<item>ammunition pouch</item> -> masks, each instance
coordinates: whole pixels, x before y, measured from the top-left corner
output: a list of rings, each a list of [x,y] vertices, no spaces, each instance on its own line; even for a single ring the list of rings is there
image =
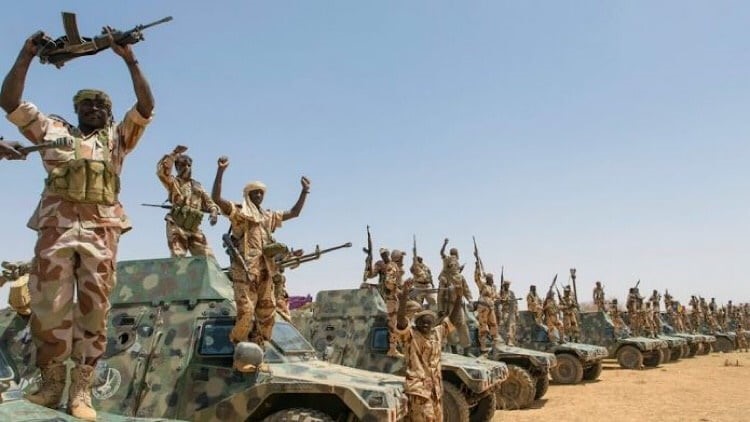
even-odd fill
[[[198,209],[186,206],[173,206],[170,215],[175,224],[186,231],[193,232],[199,228],[203,218],[203,212]]]
[[[51,170],[45,182],[48,192],[61,196],[65,200],[76,203],[83,203],[103,205],[114,205],[117,201],[120,190],[120,180],[111,163],[107,161],[84,159],[76,159],[68,162],[63,165]]]

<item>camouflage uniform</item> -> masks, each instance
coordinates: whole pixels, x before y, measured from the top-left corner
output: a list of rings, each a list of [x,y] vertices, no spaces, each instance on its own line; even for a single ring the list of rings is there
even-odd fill
[[[465,279],[460,272],[460,268],[458,260],[455,256],[450,255],[443,257],[443,269],[439,276],[439,288],[443,289],[438,297],[438,309],[446,314],[451,316],[451,322],[455,328],[455,332],[456,336],[449,336],[449,343],[452,345],[458,344],[463,348],[468,348],[471,344],[466,318],[463,308],[462,302],[464,298],[468,301],[472,301],[472,296]],[[451,312],[457,306],[461,308],[461,312]]]
[[[260,209],[247,198],[249,189],[257,188],[265,190],[265,186],[258,183],[257,186],[250,184],[245,187],[243,206],[232,203],[231,213],[227,216],[231,224],[231,233],[237,244],[237,249],[241,253],[250,274],[246,273],[241,263],[232,259],[230,267],[232,275],[234,295],[237,309],[236,323],[231,333],[231,338],[234,343],[249,340],[263,346],[264,342],[271,338],[276,307],[273,280],[278,271],[277,266],[272,256],[263,253],[266,247],[275,243],[271,234],[282,225],[283,211],[273,211]],[[248,274],[253,277],[252,283]]]
[[[643,323],[639,309],[638,303],[640,302],[640,296],[635,288],[631,288],[629,292],[626,304],[626,308],[630,317],[630,327],[634,334],[638,335],[642,332]]]
[[[408,398],[409,415],[408,420],[412,422],[443,422],[442,405],[442,395],[441,354],[443,342],[447,335],[453,331],[453,325],[445,318],[442,323],[433,328],[427,337],[412,327],[399,331],[399,338],[404,347],[406,375],[404,391]]]
[[[388,315],[387,324],[389,331],[389,345],[388,356],[401,356],[397,349],[399,341],[397,333],[397,314],[399,306],[399,297],[403,283],[403,252],[394,249],[391,253],[391,260],[386,266],[385,275],[385,279],[383,287],[383,295],[386,305]]]
[[[577,304],[574,298],[570,295],[571,291],[570,287],[565,286],[563,296],[560,300],[560,306],[563,316],[563,324],[564,330],[570,340],[577,342],[580,336],[580,330],[577,317]]]
[[[165,156],[157,163],[157,176],[167,191],[173,209],[165,216],[167,241],[172,257],[179,257],[186,256],[188,251],[194,256],[214,256],[200,225],[203,211],[217,215],[218,207],[199,183],[193,179],[183,180],[172,175],[172,166],[175,156],[170,154]]]
[[[543,313],[542,300],[538,295],[536,291],[536,286],[530,285],[530,290],[526,297],[527,309],[533,314],[535,319],[538,324],[541,324],[543,320]]]
[[[613,323],[615,335],[618,338],[622,336],[627,329],[627,327],[621,316],[618,307],[617,299],[613,299],[611,303],[610,308],[609,314],[611,319]]]
[[[557,337],[557,341],[563,341],[564,337],[564,332],[562,324],[559,319],[559,309],[554,297],[554,291],[549,290],[544,302],[543,307],[545,318],[545,323],[547,327],[550,338]],[[557,332],[557,336],[555,336],[554,332]]]
[[[7,117],[35,144],[65,138],[73,139],[73,146],[46,149],[40,152],[44,167],[49,175],[39,204],[28,224],[38,235],[29,281],[32,314],[31,329],[37,348],[36,364],[41,368],[62,363],[70,356],[77,365],[94,366],[106,349],[106,317],[110,308],[109,294],[115,283],[115,267],[117,247],[120,235],[131,228],[130,224],[117,197],[119,175],[126,155],[134,149],[150,118],[143,118],[134,106],[119,125],[110,125],[86,135],[76,127],[58,118],[46,116],[30,103],[24,102]],[[73,179],[85,174],[86,179]]]
[[[503,334],[508,345],[515,345],[516,339],[516,323],[518,315],[518,308],[516,298],[513,291],[509,289],[510,281],[504,279],[498,297],[501,307],[501,317],[500,317]]]
[[[480,349],[483,353],[489,350],[486,345],[486,337],[489,337],[491,343],[494,344],[496,340],[498,332],[498,327],[494,304],[497,298],[493,285],[488,283],[487,280],[492,280],[492,275],[488,274],[483,278],[479,265],[477,264],[474,275],[474,279],[479,292],[479,299],[476,303],[476,316],[479,327],[478,332]]]
[[[367,265],[366,266],[364,275],[365,279],[378,278],[378,283],[377,287],[379,292],[383,295],[383,287],[385,282],[386,272],[387,263],[391,262],[389,257],[390,253],[386,248],[381,248],[379,252],[382,259],[377,261],[371,268]],[[366,282],[363,287],[367,286]]]
[[[276,312],[282,315],[286,320],[291,320],[291,314],[289,308],[289,295],[286,286],[286,278],[283,272],[277,272],[272,278],[273,283],[276,308]]]
[[[746,333],[743,329],[742,324],[738,324],[736,330],[736,335],[737,349],[740,353],[744,348],[744,352],[748,352],[748,341],[746,337]]]
[[[437,304],[437,295],[433,292],[428,292],[427,289],[434,288],[433,278],[430,270],[428,266],[419,260],[421,258],[415,257],[415,260],[410,269],[412,276],[412,280],[415,287],[421,290],[414,293],[413,298],[418,303],[422,304],[426,301],[429,308],[434,308]]]
[[[596,306],[598,311],[606,311],[605,300],[605,296],[603,288],[601,285],[601,282],[597,281],[595,289],[593,291],[593,301]]]
[[[655,335],[661,332],[661,325],[662,323],[661,318],[660,305],[661,297],[656,289],[654,290],[651,299],[650,297],[651,309],[651,318],[653,326],[654,331]]]

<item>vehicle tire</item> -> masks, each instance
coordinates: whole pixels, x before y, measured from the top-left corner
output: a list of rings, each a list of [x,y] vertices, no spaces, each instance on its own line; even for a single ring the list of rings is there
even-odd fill
[[[661,360],[658,364],[658,365],[662,364],[671,360],[671,349],[667,348],[663,349],[661,349],[662,353]]]
[[[717,340],[715,344],[715,351],[727,353],[733,351],[735,348],[733,342],[729,339],[725,337],[717,337]]]
[[[497,397],[494,392],[490,392],[477,402],[477,403],[470,411],[469,422],[490,422],[493,420],[495,412],[497,408]]]
[[[704,345],[703,343],[703,348],[701,352],[699,353],[702,355],[708,355],[714,348],[714,343],[705,343]]]
[[[468,402],[461,392],[459,388],[449,382],[443,382],[443,420],[447,422],[464,422],[468,420],[470,415]]]
[[[536,390],[534,398],[537,400],[541,399],[545,395],[548,390],[550,382],[549,374],[545,374],[537,378],[536,383]]]
[[[509,372],[508,378],[504,380],[498,389],[496,389],[497,402],[498,408],[506,410],[515,410],[527,408],[533,403],[536,391],[536,382],[525,369],[515,365],[507,365]]]
[[[644,358],[642,353],[639,349],[634,346],[630,345],[623,345],[617,352],[617,359],[620,366],[625,369],[640,369],[643,365]]]
[[[551,369],[550,373],[553,381],[559,384],[577,384],[581,382],[583,377],[583,367],[580,361],[576,356],[567,353],[557,354],[558,365]]]
[[[589,381],[593,381],[598,379],[601,374],[603,367],[602,361],[600,361],[585,369],[583,376],[583,380]]]
[[[685,355],[689,358],[692,358],[696,356],[702,349],[702,343],[695,342],[697,343],[690,344],[688,347],[688,353]]]
[[[658,349],[652,353],[648,356],[644,358],[643,363],[645,367],[658,367],[664,360],[664,351],[669,349]]]
[[[683,348],[684,347],[680,346],[672,349],[671,352],[670,361],[673,362],[679,361],[683,356]]]
[[[688,357],[690,352],[690,348],[689,344],[686,344],[682,346],[682,358],[686,358]]]
[[[271,422],[334,422],[336,419],[325,413],[317,410],[302,408],[293,408],[291,409],[287,409],[276,412],[264,419],[264,421]]]

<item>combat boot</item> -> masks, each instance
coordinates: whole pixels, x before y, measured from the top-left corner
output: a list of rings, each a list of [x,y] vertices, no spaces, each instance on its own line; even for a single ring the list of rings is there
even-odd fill
[[[91,401],[91,389],[94,373],[94,367],[87,365],[77,365],[71,371],[71,384],[69,390],[69,399],[68,406],[71,415],[77,418],[88,421],[96,421],[96,411],[93,409]]]
[[[57,408],[60,402],[65,385],[66,377],[66,367],[62,364],[57,363],[41,368],[41,381],[37,393],[25,396],[29,401],[35,404],[50,408]]]

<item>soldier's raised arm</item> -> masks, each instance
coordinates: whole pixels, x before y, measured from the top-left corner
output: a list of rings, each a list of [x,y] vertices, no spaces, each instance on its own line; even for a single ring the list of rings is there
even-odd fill
[[[157,165],[157,169],[156,174],[162,184],[168,192],[170,196],[170,200],[172,200],[172,195],[180,192],[175,192],[176,177],[172,173],[175,160],[178,155],[187,151],[187,147],[178,144],[171,153],[167,154],[160,159]]]
[[[8,114],[10,114],[19,108],[25,86],[26,77],[31,63],[38,50],[35,41],[45,35],[39,32],[26,39],[12,67],[6,76],[0,89],[0,107]],[[31,141],[36,143],[42,140],[43,135],[32,131],[23,131],[22,133]]]
[[[406,329],[409,325],[408,319],[406,315],[407,308],[407,304],[409,300],[409,292],[412,286],[412,282],[411,279],[404,282],[403,290],[400,292],[399,303],[397,314],[397,329],[402,330]]]
[[[310,191],[310,182],[308,178],[302,175],[300,182],[302,187],[297,201],[295,204],[290,210],[283,213],[282,220],[286,221],[290,219],[298,217],[300,214],[304,205],[306,198]]]
[[[214,202],[226,216],[231,214],[233,205],[231,202],[221,197],[222,181],[224,172],[229,164],[229,160],[227,156],[223,156],[218,159],[217,166],[217,172],[214,181],[211,196]]]
[[[113,29],[108,26],[103,29],[109,36],[111,47],[114,53],[121,57],[125,62],[130,73],[137,101],[136,108],[140,115],[146,119],[150,118],[154,108],[154,99],[149,85],[138,65],[138,61],[135,57],[133,50],[130,44],[120,45],[115,42],[112,33]]]
[[[442,246],[440,252],[441,258],[445,258],[446,257],[445,252],[445,250],[449,241],[449,239],[447,238],[445,238]]]

